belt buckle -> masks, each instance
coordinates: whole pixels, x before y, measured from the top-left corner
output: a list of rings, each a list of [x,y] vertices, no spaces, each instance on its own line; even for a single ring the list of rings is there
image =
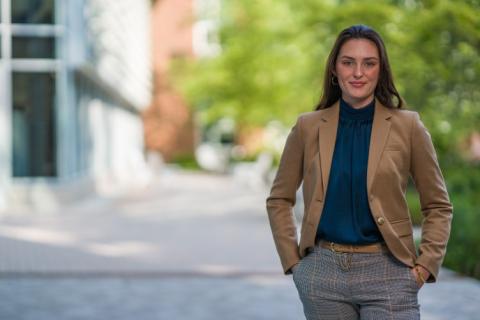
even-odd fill
[[[334,242],[330,242],[330,248],[332,252],[337,253],[337,252],[334,247],[335,243]]]

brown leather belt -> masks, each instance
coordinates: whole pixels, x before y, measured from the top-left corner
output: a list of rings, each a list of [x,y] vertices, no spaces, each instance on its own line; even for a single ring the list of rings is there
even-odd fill
[[[317,242],[321,247],[329,249],[335,252],[361,253],[371,253],[384,252],[389,250],[384,242],[365,245],[361,245],[341,244],[328,241],[322,239]]]

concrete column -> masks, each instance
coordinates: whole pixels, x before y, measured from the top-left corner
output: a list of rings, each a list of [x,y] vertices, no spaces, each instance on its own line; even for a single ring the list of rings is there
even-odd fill
[[[10,62],[11,44],[10,7],[10,0],[0,0],[1,10],[2,31],[1,42],[0,79],[0,210],[6,209],[7,203],[7,194],[11,183],[12,171],[11,159],[12,155],[12,117],[11,98],[11,66]]]

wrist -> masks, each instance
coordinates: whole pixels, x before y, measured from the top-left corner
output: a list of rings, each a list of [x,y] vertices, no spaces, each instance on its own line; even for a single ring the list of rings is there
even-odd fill
[[[426,283],[427,280],[429,276],[429,273],[427,269],[426,272],[427,270],[427,275],[424,275],[423,269],[426,269],[419,265],[415,265],[415,267],[414,268],[419,278],[422,283]]]

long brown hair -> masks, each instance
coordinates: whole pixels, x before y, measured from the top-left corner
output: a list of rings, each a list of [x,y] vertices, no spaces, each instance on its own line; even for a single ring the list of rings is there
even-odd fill
[[[347,40],[354,39],[366,39],[372,41],[376,46],[379,52],[380,64],[379,79],[375,91],[375,95],[380,102],[385,106],[391,108],[402,108],[403,102],[394,84],[391,70],[384,42],[378,33],[370,27],[363,25],[354,25],[345,29],[339,34],[327,60],[324,76],[323,87],[323,92],[320,101],[315,110],[324,109],[330,107],[341,97],[342,93],[337,81],[333,81],[334,77],[336,78],[334,74],[335,66],[338,55],[342,46]],[[396,97],[396,102],[395,104],[392,97]]]

